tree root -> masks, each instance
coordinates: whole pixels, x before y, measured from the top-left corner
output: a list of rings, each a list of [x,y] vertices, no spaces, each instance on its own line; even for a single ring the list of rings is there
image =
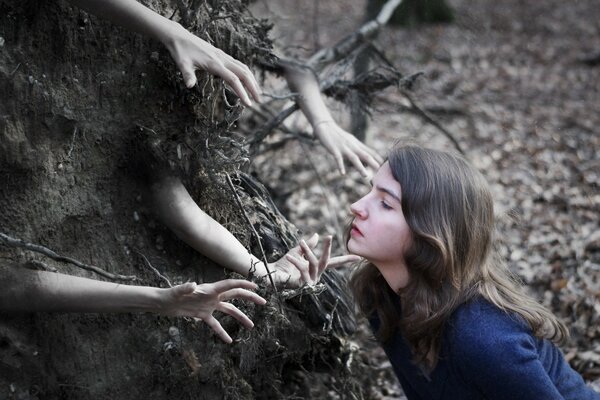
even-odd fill
[[[5,234],[0,232],[0,241],[9,247],[21,248],[42,254],[56,261],[68,263],[78,267],[95,273],[99,275],[112,280],[129,281],[139,280],[136,276],[127,276],[108,272],[96,266],[83,263],[70,257],[63,256],[44,246],[23,241],[23,240],[11,237]]]

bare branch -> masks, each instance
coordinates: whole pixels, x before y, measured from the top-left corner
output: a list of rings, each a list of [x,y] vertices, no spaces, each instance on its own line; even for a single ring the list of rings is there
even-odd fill
[[[56,261],[69,263],[81,268],[95,273],[109,279],[114,280],[131,281],[139,279],[135,276],[125,276],[108,272],[98,267],[84,263],[69,257],[59,255],[50,249],[43,246],[23,241],[23,240],[14,238],[0,232],[0,241],[9,246],[18,248],[22,248],[42,254]]]
[[[263,141],[266,136],[274,129],[285,121],[289,116],[299,109],[299,105],[296,103],[295,103],[284,110],[278,115],[272,119],[266,124],[258,130],[254,137],[250,142],[250,146],[255,145]]]
[[[339,60],[344,57],[358,47],[363,42],[371,40],[377,35],[379,31],[389,20],[394,11],[400,4],[403,0],[388,0],[376,18],[364,24],[356,31],[348,35],[337,43],[332,47],[322,49],[312,56],[307,63],[310,67],[320,70],[326,65]]]

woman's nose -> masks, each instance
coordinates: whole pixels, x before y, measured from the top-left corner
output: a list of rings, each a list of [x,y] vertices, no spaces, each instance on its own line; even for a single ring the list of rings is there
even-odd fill
[[[350,209],[352,213],[352,214],[359,218],[364,219],[367,215],[367,214],[364,208],[361,203],[362,199],[350,205]]]

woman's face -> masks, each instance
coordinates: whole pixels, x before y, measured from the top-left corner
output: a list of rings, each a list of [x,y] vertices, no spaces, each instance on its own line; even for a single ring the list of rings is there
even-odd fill
[[[351,206],[351,211],[354,217],[347,247],[350,252],[365,258],[376,266],[392,289],[396,291],[404,287],[408,284],[409,277],[403,256],[411,243],[411,233],[403,214],[401,206],[401,187],[399,182],[394,179],[388,162],[385,162],[380,168],[372,180],[372,190]]]

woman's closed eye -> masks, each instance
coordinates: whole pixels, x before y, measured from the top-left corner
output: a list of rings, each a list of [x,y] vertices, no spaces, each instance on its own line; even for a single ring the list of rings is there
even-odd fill
[[[387,204],[385,200],[381,200],[381,205],[384,209],[389,210],[394,209],[388,204]]]

